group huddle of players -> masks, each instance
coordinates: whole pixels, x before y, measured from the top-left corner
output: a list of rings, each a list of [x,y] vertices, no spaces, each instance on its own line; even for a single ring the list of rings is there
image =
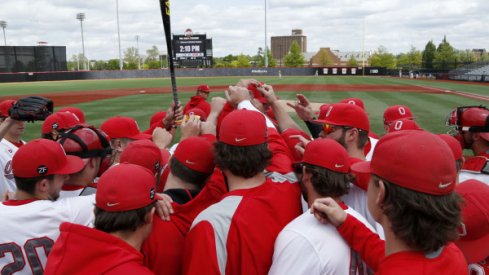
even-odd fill
[[[489,266],[489,110],[483,106],[456,107],[447,118],[450,134],[435,134],[423,129],[407,105],[388,106],[383,115],[385,133],[380,137],[371,131],[369,119],[362,101],[357,98],[346,98],[337,103],[324,103],[317,111],[304,95],[298,93],[296,102],[282,103],[270,85],[251,79],[243,79],[225,91],[225,98],[210,95],[211,89],[206,85],[198,85],[196,94],[183,106],[172,103],[167,110],[154,113],[147,130],[141,131],[133,117],[113,116],[97,127],[91,125],[80,108],[64,107],[47,117],[42,126],[41,138],[26,142],[21,139],[26,124],[8,116],[15,100],[0,101],[0,192],[2,196],[0,206],[0,274],[354,274],[487,274]],[[289,114],[286,105],[293,109],[304,125],[299,125]],[[463,156],[463,149],[472,150],[472,156]]]

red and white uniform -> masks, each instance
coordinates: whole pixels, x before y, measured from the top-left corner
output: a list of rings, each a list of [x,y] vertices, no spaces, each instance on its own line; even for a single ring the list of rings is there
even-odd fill
[[[302,274],[306,275],[319,274],[367,274],[368,268],[357,253],[353,251],[337,231],[333,225],[329,224],[321,224],[309,211],[304,213],[286,226],[280,233],[275,243],[275,248],[273,258],[273,263],[271,268],[269,274],[273,275],[290,274]],[[373,229],[363,217],[354,210],[343,204],[341,204],[345,211],[359,220],[374,233]]]
[[[196,95],[191,97],[189,102],[185,105],[183,109],[183,113],[185,113],[189,110],[195,108],[201,109],[208,116],[209,116],[211,108],[210,104],[208,103],[204,97]]]
[[[156,274],[173,274],[177,275],[182,273],[182,264],[184,256],[184,247],[185,237],[190,229],[192,223],[197,215],[203,210],[209,206],[219,201],[227,190],[221,170],[215,169],[213,174],[197,197],[185,204],[181,205],[173,203],[174,212],[171,216],[170,221],[162,221],[159,217],[155,217],[151,234],[144,242],[141,250],[145,257],[144,262],[149,269]]]
[[[150,270],[143,265],[143,255],[133,247],[121,239],[104,232],[88,227],[70,223],[63,223],[60,228],[61,233],[52,250],[46,266],[46,275],[53,274],[140,274],[153,274]]]
[[[43,200],[13,200],[4,202],[0,204],[0,219],[2,223],[0,235],[0,269],[3,274],[41,274],[44,269],[47,257],[55,241],[59,235],[59,227],[62,222],[71,222],[86,225],[92,224],[93,218],[93,209],[95,201],[95,196],[86,196],[55,201]]]
[[[12,159],[15,153],[18,149],[18,147],[12,143],[5,139],[2,139],[0,143],[0,169],[2,169],[0,176],[0,196],[7,192],[16,192],[17,189],[12,170],[12,164],[11,166]]]
[[[466,158],[463,166],[459,174],[459,183],[470,179],[474,179],[483,182],[489,186],[489,154],[481,154],[480,155]]]
[[[85,187],[86,186],[76,185],[65,185],[67,184],[63,185],[61,190],[60,193],[59,198],[64,198],[75,197],[80,196]]]
[[[381,240],[378,236],[366,228],[364,224],[360,222],[350,215],[347,215],[347,218],[343,224],[337,227],[338,231],[351,247],[360,254],[365,263],[375,271],[375,274],[398,274],[402,275],[415,274],[461,274],[467,274],[467,264],[464,256],[460,250],[452,243],[447,244],[438,251],[427,255],[421,252],[405,251],[392,254],[385,256],[385,241]]]
[[[185,241],[184,274],[266,274],[271,266],[275,239],[285,225],[302,213],[300,201],[300,191],[297,183],[284,182],[279,184],[268,178],[265,182],[259,186],[249,189],[234,190],[226,194],[222,200],[200,213],[194,221]]]

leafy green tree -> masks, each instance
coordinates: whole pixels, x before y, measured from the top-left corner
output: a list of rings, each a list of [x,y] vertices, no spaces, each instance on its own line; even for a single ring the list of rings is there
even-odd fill
[[[411,46],[410,52],[406,53],[401,53],[397,58],[397,67],[412,70],[419,69],[422,63],[422,53],[419,51],[413,46]]]
[[[102,60],[96,60],[94,63],[94,64],[91,69],[94,70],[106,70],[107,68],[107,62],[106,62]]]
[[[356,58],[355,59],[354,55],[351,55],[346,64],[347,66],[356,67],[358,66],[358,62]]]
[[[244,67],[250,67],[250,58],[247,56],[243,54],[240,54],[237,58],[237,67],[243,68]]]
[[[147,58],[146,56],[146,61],[159,61],[159,48],[158,50],[157,46],[153,45],[150,49],[146,50]]]
[[[119,60],[117,59],[110,59],[107,63],[106,70],[118,70],[120,69],[119,64]]]
[[[394,55],[388,52],[386,48],[384,46],[380,46],[376,52],[370,56],[369,60],[369,64],[372,66],[385,67],[389,69],[395,69],[396,67],[396,59]]]
[[[138,65],[138,61],[137,48],[133,47],[128,47],[124,52],[124,56],[123,61],[124,59],[124,64],[123,68],[126,69],[136,69],[138,68],[137,63]]]
[[[468,49],[464,50],[458,50],[457,53],[457,59],[460,63],[465,64],[469,64],[475,62],[476,62],[476,57],[473,51]]]
[[[433,61],[433,64],[434,68],[442,70],[447,70],[454,69],[456,66],[456,62],[457,62],[455,50],[449,43],[446,39],[446,35],[442,42],[441,42],[436,50]]]
[[[436,49],[436,47],[432,40],[430,40],[426,45],[424,50],[422,53],[422,67],[426,69],[433,69],[433,60],[435,55]]]
[[[290,48],[289,52],[287,54],[284,58],[284,62],[285,66],[294,67],[301,67],[303,66],[305,61],[304,56],[301,52],[300,49],[299,45],[297,41],[293,41]]]
[[[273,57],[270,50],[269,50],[267,46],[266,52],[268,60],[268,67],[275,67],[277,66],[277,62],[276,61]],[[264,57],[262,56],[260,56],[259,62],[259,66],[262,67],[264,67],[265,66],[264,61]]]
[[[147,69],[160,69],[161,67],[161,61],[157,60],[148,60],[150,61],[146,61],[145,65],[144,63],[144,68]]]
[[[333,65],[333,61],[329,55],[328,55],[326,51],[323,50],[319,52],[319,65],[322,66],[326,66]]]
[[[482,54],[479,60],[479,61],[484,62],[485,62],[489,61],[489,53],[486,52]]]

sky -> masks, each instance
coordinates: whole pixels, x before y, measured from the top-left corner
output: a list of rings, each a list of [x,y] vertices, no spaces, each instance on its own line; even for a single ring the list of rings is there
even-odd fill
[[[183,34],[188,27],[195,33],[206,33],[213,41],[213,54],[217,57],[242,54],[255,55],[260,47],[265,47],[265,9],[266,5],[268,48],[271,36],[291,35],[291,29],[302,29],[307,38],[307,52],[316,52],[322,47],[343,51],[371,51],[383,46],[393,53],[408,52],[412,46],[422,51],[429,39],[438,45],[445,35],[452,46],[459,50],[489,48],[489,7],[486,0],[330,0],[203,0],[198,1],[182,0],[170,0],[172,30],[173,34]],[[76,19],[76,13],[85,13],[86,18],[83,24],[86,56],[90,59],[108,60],[119,56],[118,46],[116,0],[0,0],[0,20],[6,20],[8,25],[5,31],[8,46],[32,46],[42,41],[54,46],[66,46],[68,60],[73,54],[82,53],[80,21]],[[158,0],[118,0],[121,42],[121,49],[138,46],[135,37],[139,35],[139,50],[143,54],[155,44],[162,53],[167,52]],[[0,45],[4,45],[3,37],[0,36]]]

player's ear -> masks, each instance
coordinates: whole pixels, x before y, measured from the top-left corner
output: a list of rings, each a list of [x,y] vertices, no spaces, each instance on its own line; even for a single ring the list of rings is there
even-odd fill
[[[379,191],[377,194],[376,200],[376,204],[382,209],[384,207],[382,207],[384,203],[385,197],[385,192],[386,192],[385,188],[385,184],[382,179],[379,179],[378,183],[379,187]]]
[[[156,209],[155,207],[152,207],[152,209],[146,213],[145,218],[145,220],[146,224],[152,224],[153,222],[153,220]]]
[[[45,178],[42,179],[36,182],[36,185],[35,190],[42,194],[42,193],[46,193],[48,192],[49,184],[49,180]]]

